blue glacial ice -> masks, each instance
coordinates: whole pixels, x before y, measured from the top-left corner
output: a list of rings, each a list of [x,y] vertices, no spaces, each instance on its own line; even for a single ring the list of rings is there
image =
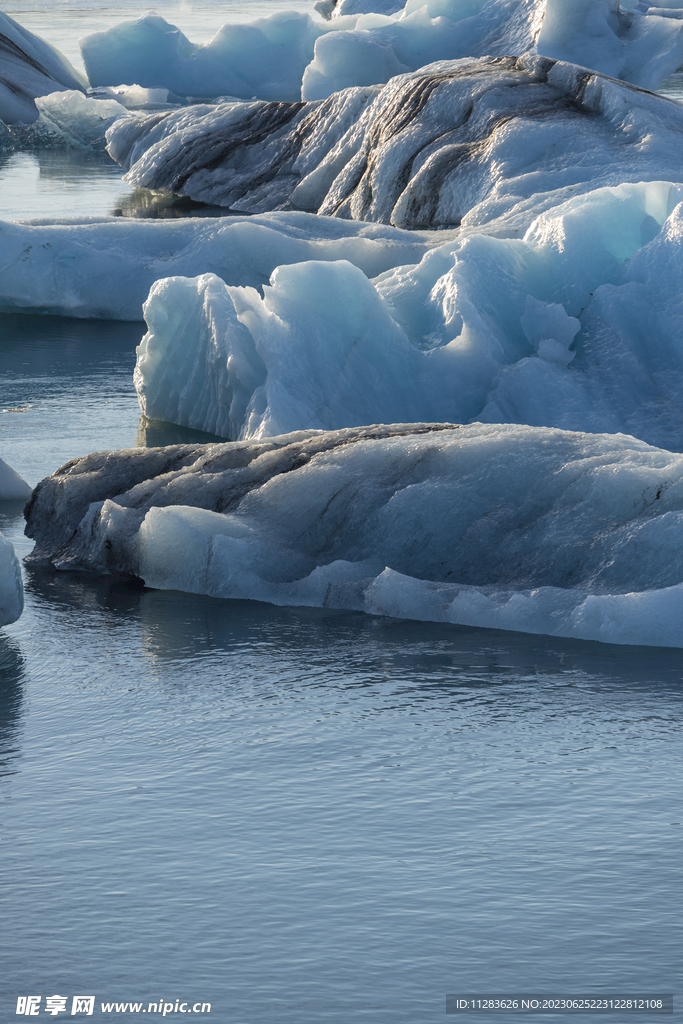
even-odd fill
[[[381,84],[402,71],[415,70],[435,61],[467,57],[518,55],[528,50],[587,67],[648,88],[655,88],[683,63],[683,9],[614,0],[411,0],[400,9],[392,0],[346,0],[336,5],[324,0],[316,8],[327,20],[315,20],[308,15],[287,12],[237,25],[226,24],[212,39],[202,44],[191,43],[177,28],[151,12],[136,21],[128,21],[80,40],[84,62],[92,85],[137,85],[168,88],[177,95],[207,98],[222,96],[276,100],[322,99],[345,87]]]
[[[305,428],[330,430],[362,424],[420,421],[515,422],[588,431],[626,432],[671,450],[683,450],[683,328],[678,297],[683,289],[683,270],[679,256],[683,229],[683,187],[664,181],[600,189],[574,198],[538,216],[521,240],[471,233],[429,250],[419,263],[388,270],[371,281],[347,261],[302,263],[279,267],[263,290],[228,286],[214,275],[160,280],[151,291],[144,309],[149,331],[140,344],[134,380],[145,415],[237,439],[259,438]]]
[[[79,41],[89,79],[92,86],[117,86],[123,84],[165,88],[179,96],[204,99],[227,96],[249,99],[256,96],[271,100],[300,100],[303,72],[313,58],[315,41],[322,32],[331,31],[326,23],[297,12],[281,12],[250,22],[224,25],[214,37],[202,44],[191,43],[180,30],[151,11],[136,20],[124,21],[110,29],[88,35]]]
[[[329,218],[298,212],[249,217],[205,218],[154,221],[113,218],[49,222],[0,222],[0,309],[54,314],[83,318],[143,320],[142,307],[154,282],[171,274],[189,277],[211,272],[230,285],[262,287],[280,264],[346,259],[370,278],[396,266],[417,263],[429,248],[421,236],[387,226]]]
[[[7,625],[15,621],[20,617],[23,610],[23,586],[20,566],[12,545],[0,532],[0,627]]]
[[[2,75],[0,79],[0,121],[4,124],[26,124],[36,121],[38,117],[35,98],[60,90],[86,90],[88,83],[60,52],[43,39],[27,30],[6,14],[0,13],[0,61],[2,65]]]
[[[633,644],[683,646],[683,457],[623,435],[584,434],[517,425],[412,424],[297,433],[259,441],[98,453],[73,462],[39,484],[29,510],[27,531],[37,542],[30,560],[67,569],[133,574],[152,587],[288,604],[361,609],[367,612]]]
[[[20,566],[11,543],[0,532],[0,627],[16,621],[21,615],[23,608],[23,586]],[[33,489],[6,463],[0,458],[0,508],[5,501],[28,501]]]
[[[0,458],[0,501],[16,501],[21,500],[26,501],[31,497],[32,489],[28,483],[10,466]]]
[[[342,218],[390,223],[402,228],[482,227],[500,234],[523,234],[537,214],[578,194],[601,186],[648,180],[683,181],[683,108],[673,101],[571,65],[528,54],[524,56],[436,63],[413,74],[398,76],[381,89],[348,89],[316,104],[229,104],[128,118],[117,121],[107,133],[109,153],[129,171],[125,180],[140,187],[163,190],[244,212],[298,208]]]

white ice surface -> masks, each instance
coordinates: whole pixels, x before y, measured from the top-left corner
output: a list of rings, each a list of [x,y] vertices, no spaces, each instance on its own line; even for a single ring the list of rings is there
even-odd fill
[[[295,207],[348,219],[378,221],[410,229],[463,224],[467,229],[483,225],[499,234],[522,234],[541,211],[599,186],[650,180],[683,181],[683,109],[678,103],[577,67],[532,55],[522,57],[437,63],[415,74],[396,77],[380,90],[355,88],[336,93],[328,100],[303,106],[259,103],[202,107],[118,121],[107,133],[109,153],[129,171],[125,179],[137,186],[168,191],[248,213]]]
[[[11,543],[0,532],[0,628],[17,620],[23,611],[23,586],[20,566]]]
[[[39,484],[27,530],[37,540],[34,561],[51,561],[60,568],[133,573],[153,587],[275,603],[363,609],[373,613],[634,644],[683,646],[683,457],[622,435],[594,435],[513,425],[430,426],[412,424],[324,433],[299,433],[258,442],[102,453],[88,456]]]
[[[92,34],[79,41],[92,85],[138,84],[153,87],[164,87],[179,95],[209,98],[224,95],[275,100],[322,99],[343,88],[384,83],[401,71],[418,69],[435,61],[467,57],[518,55],[529,50],[586,67],[649,88],[655,88],[683,63],[683,8],[663,9],[643,3],[622,5],[616,0],[409,0],[401,10],[390,0],[344,0],[335,6],[327,0],[315,7],[327,22],[297,12],[283,12],[242,24],[226,24],[212,39],[200,45],[189,41],[179,30],[151,11],[136,21],[126,21],[106,31]]]
[[[149,416],[233,438],[263,437],[299,429],[335,429],[380,421],[516,422],[591,431],[623,431],[670,449],[683,450],[683,315],[679,301],[683,290],[683,186],[653,182],[602,189],[570,200],[536,218],[523,239],[502,239],[474,233],[430,250],[417,265],[398,267],[370,281],[348,262],[307,262],[278,268],[262,293],[252,288],[229,287],[213,275],[162,280],[154,286],[144,309],[149,329],[139,348],[135,377],[141,408]]]
[[[0,501],[11,500],[11,501],[20,500],[26,501],[31,496],[32,490],[30,486],[17,472],[0,458]]]
[[[89,222],[34,223],[0,222],[0,308],[90,318],[142,320],[142,306],[154,282],[171,274],[190,276],[211,272],[230,284],[259,287],[267,283],[276,266],[308,260],[337,260],[344,257],[370,278],[399,265],[419,262],[427,247],[420,236],[389,227],[293,212],[262,216],[163,220],[138,220],[115,218]]]
[[[0,81],[0,122],[7,124],[25,124],[33,122],[39,117],[34,101],[36,97],[42,96],[60,89],[83,90],[87,89],[87,82],[62,54],[43,39],[25,29],[17,22],[6,14],[0,13],[0,63],[2,70]]]

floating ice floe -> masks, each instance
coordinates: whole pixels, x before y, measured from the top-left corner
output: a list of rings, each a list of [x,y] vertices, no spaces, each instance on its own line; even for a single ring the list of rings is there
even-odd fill
[[[633,644],[683,646],[683,456],[652,447],[625,435],[593,435],[515,425],[412,424],[297,433],[262,441],[97,453],[73,462],[39,484],[28,509],[27,533],[37,541],[31,561],[71,569],[133,574],[152,587],[274,603],[361,609],[372,613]]]
[[[38,120],[38,111],[34,102],[36,98],[62,89],[86,91],[88,83],[61,53],[47,42],[24,28],[8,15],[0,13],[0,62],[2,66],[2,74],[0,78],[0,122],[7,124],[27,124]]]
[[[295,212],[263,216],[141,221],[118,218],[42,223],[0,222],[0,308],[65,315],[73,317],[142,320],[142,305],[155,281],[170,274],[192,276],[210,271],[231,285],[263,286],[278,265],[311,260],[348,260],[370,278],[396,266],[417,263],[428,249],[421,236],[382,225],[352,222]]]
[[[537,214],[581,192],[629,181],[683,179],[683,108],[675,102],[580,68],[533,55],[446,62],[394,79],[381,89],[349,89],[317,104],[234,104],[129,118],[117,122],[107,133],[109,153],[129,171],[125,179],[138,186],[166,191],[246,212],[299,208],[348,219],[378,221],[404,228],[435,228],[446,225],[482,226],[501,234],[523,233]]]
[[[134,380],[145,415],[235,439],[269,436],[303,428],[334,429],[382,421],[516,422],[578,430],[625,432],[673,450],[683,450],[683,321],[678,298],[683,290],[683,186],[655,182],[602,189],[570,200],[538,217],[522,239],[502,239],[480,234],[467,235],[430,250],[417,265],[397,267],[370,281],[348,262],[309,262],[279,267],[263,290],[227,286],[215,276],[161,279],[153,288],[144,309],[149,329],[139,348]]]
[[[212,39],[201,45],[192,43],[174,26],[152,12],[79,41],[92,86],[130,84],[167,88],[178,95],[212,99],[221,95],[276,100],[322,99],[345,87],[377,85],[404,71],[416,70],[435,61],[467,57],[518,55],[529,49],[560,60],[569,61],[648,88],[655,88],[683,63],[683,9],[615,0],[410,0],[402,7],[392,0],[320,0],[315,9],[330,21],[317,21],[305,14],[282,12],[244,24],[225,24]]]

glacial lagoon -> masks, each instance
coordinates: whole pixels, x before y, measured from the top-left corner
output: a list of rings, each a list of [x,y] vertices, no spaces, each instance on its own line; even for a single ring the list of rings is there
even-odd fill
[[[415,1024],[443,1019],[446,992],[675,992],[680,976],[683,807],[680,786],[683,651],[638,648],[306,608],[279,608],[250,601],[223,601],[80,574],[26,568],[24,616],[0,632],[0,826],[3,914],[0,1007],[9,1021],[20,995],[93,993],[100,1002],[210,1001],[212,1020],[245,1024],[362,1021]],[[98,450],[214,440],[201,432],[141,418],[131,376],[144,324],[7,314],[0,319],[0,453],[32,486],[70,459]],[[107,214],[173,217],[206,211],[127,186],[108,157],[51,152],[11,154],[0,167],[0,217],[10,219]],[[7,12],[78,60],[74,37],[140,12],[131,5],[15,2]],[[203,38],[246,7],[185,2],[159,11],[193,38]],[[23,558],[31,550],[20,505],[0,505],[0,528]],[[249,4],[248,17],[276,9],[277,4]],[[109,1020],[145,1019],[112,1011]]]

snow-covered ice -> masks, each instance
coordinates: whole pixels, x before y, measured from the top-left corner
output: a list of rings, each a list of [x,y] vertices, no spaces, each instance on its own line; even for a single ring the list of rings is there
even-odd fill
[[[625,436],[576,433],[514,425],[410,424],[359,428],[333,432],[301,432],[262,441],[97,453],[71,463],[37,486],[29,511],[27,532],[37,541],[32,560],[62,568],[134,574],[153,587],[288,604],[364,609],[372,613],[489,626],[623,643],[683,646],[683,457]]]
[[[0,62],[2,66],[2,74],[0,78],[0,122],[7,124],[26,124],[37,120],[38,116],[35,99],[61,89],[86,91],[88,83],[63,55],[46,41],[24,28],[8,15],[0,13]]]
[[[578,194],[601,186],[648,180],[683,181],[683,110],[678,103],[577,67],[532,55],[437,63],[414,74],[398,76],[381,89],[350,89],[312,104],[230,104],[129,118],[117,122],[107,133],[109,153],[129,171],[125,179],[137,186],[167,191],[246,212],[299,208],[349,219],[381,221],[404,228],[496,225],[497,234],[523,233],[538,213]]]
[[[159,280],[144,307],[149,330],[139,347],[135,381],[144,414],[235,439],[262,437],[304,428],[333,429],[382,421],[516,422],[580,430],[626,432],[673,450],[683,450],[683,322],[679,300],[682,290],[683,186],[661,181],[601,189],[576,197],[538,217],[522,239],[503,239],[473,233],[429,250],[418,264],[399,266],[370,281],[350,263],[310,261],[278,268],[264,290],[227,286],[214,275]]]
[[[161,220],[102,219],[43,223],[0,222],[0,309],[48,313],[84,318],[142,320],[142,306],[154,282],[171,274],[191,277],[210,271],[229,284],[259,287],[266,283],[277,266],[309,260],[348,260],[370,278],[399,265],[417,263],[428,249],[421,236],[385,226],[316,216],[308,213],[294,212],[263,216]]]

